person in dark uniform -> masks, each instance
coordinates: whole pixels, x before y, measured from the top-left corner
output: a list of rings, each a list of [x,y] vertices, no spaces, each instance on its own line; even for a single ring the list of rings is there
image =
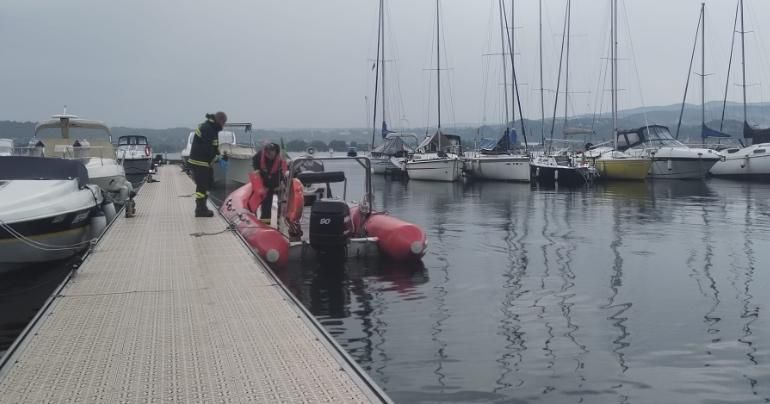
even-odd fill
[[[260,175],[267,191],[261,205],[260,219],[269,219],[271,214],[272,204],[273,197],[280,184],[283,174],[287,168],[286,161],[281,157],[280,146],[275,143],[269,143],[253,156],[253,167]]]
[[[193,179],[196,185],[195,196],[196,207],[195,212],[195,217],[212,217],[215,213],[207,208],[207,200],[209,191],[213,184],[213,165],[220,157],[218,135],[227,121],[227,115],[223,112],[218,112],[215,114],[206,114],[206,121],[199,125],[194,136],[188,161],[192,174]]]

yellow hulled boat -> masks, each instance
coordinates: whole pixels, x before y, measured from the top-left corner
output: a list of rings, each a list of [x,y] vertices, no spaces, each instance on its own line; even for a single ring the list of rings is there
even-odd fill
[[[640,181],[645,179],[648,175],[652,163],[651,159],[644,157],[634,157],[618,151],[606,151],[600,153],[598,156],[594,155],[593,158],[595,166],[599,174],[601,179],[612,180],[619,180]]]

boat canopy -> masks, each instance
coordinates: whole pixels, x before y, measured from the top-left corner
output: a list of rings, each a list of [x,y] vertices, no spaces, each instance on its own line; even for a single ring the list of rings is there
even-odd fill
[[[47,158],[23,156],[8,156],[0,159],[0,180],[68,180],[77,179],[80,188],[85,187],[89,182],[88,172],[84,164],[77,160],[53,158]]]
[[[96,129],[105,131],[111,137],[111,130],[104,122],[91,120],[81,119],[74,115],[53,115],[53,119],[39,123],[35,128],[35,137],[41,130],[48,129],[61,129],[63,137],[68,137],[68,129],[73,128]]]
[[[617,150],[624,151],[630,148],[653,147],[686,147],[672,136],[668,127],[660,125],[649,125],[637,129],[629,130],[619,131],[617,137]]]
[[[496,154],[507,153],[517,145],[517,133],[515,129],[506,129],[499,139],[495,140],[496,139],[482,138],[479,142],[479,149],[482,154]]]
[[[432,135],[424,139],[416,149],[422,152],[440,152],[438,151],[462,154],[462,142],[461,137],[457,135],[447,134],[437,131]]]
[[[746,122],[744,122],[744,138],[748,139],[752,139],[752,144],[770,143],[770,128],[755,128],[751,126]]]
[[[388,135],[383,142],[372,150],[372,156],[378,156],[382,155],[389,156],[395,156],[397,155],[413,153],[413,148],[408,145],[402,137],[398,136]]]
[[[724,138],[731,137],[731,135],[724,133],[720,131],[716,130],[710,128],[704,124],[703,123],[702,128],[701,135],[702,139],[713,138]]]

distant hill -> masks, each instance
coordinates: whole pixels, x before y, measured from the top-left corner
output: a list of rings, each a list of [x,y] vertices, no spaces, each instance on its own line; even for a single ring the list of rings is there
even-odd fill
[[[367,150],[371,139],[371,129],[355,128],[309,129],[256,129],[249,135],[239,134],[239,142],[261,144],[268,141],[277,142],[283,140],[286,145],[298,149],[293,151],[298,151],[307,144],[319,145],[334,142],[335,148],[339,148],[342,144],[357,145],[360,150]],[[682,105],[662,106],[629,109],[619,112],[619,127],[629,129],[640,127],[648,123],[669,126],[674,134]],[[112,127],[114,141],[121,135],[140,134],[148,137],[156,152],[177,152],[184,148],[189,133],[191,128],[148,129],[121,127]],[[589,136],[584,135],[574,136],[572,140],[581,142],[586,141],[597,143],[610,138],[611,121],[605,113],[601,118],[596,118],[592,115],[581,115],[569,118],[569,128],[593,129],[595,135]],[[698,141],[700,136],[701,109],[699,105],[686,104],[679,139]],[[19,144],[26,144],[34,133],[35,122],[0,121],[0,138],[12,138]],[[486,137],[497,137],[503,130],[501,125],[488,125],[482,128],[468,124],[446,130],[463,137],[465,143],[470,146],[479,135]],[[742,104],[729,102],[725,114],[724,132],[740,136],[742,132],[743,111]],[[770,127],[770,103],[757,103],[747,106],[751,124],[763,127]],[[525,120],[526,134],[529,142],[539,143],[543,132],[546,139],[550,138],[551,120],[546,118],[545,126],[538,120]],[[721,116],[722,102],[710,102],[706,104],[707,116],[713,119],[707,124],[715,129],[719,129],[719,121],[712,120]],[[554,139],[562,139],[563,119],[557,119],[554,129]],[[426,132],[425,128],[403,129],[422,137]],[[519,139],[523,141],[523,133],[519,133]],[[520,129],[520,122],[516,122],[516,128]]]

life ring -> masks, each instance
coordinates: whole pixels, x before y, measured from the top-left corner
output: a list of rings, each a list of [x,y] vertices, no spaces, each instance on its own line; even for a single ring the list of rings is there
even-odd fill
[[[145,151],[145,155],[149,157],[150,155],[151,157],[151,147],[148,145],[146,145],[144,151]]]
[[[288,203],[286,217],[290,223],[296,223],[300,220],[304,206],[304,196],[302,183],[299,179],[293,178],[291,193]]]

